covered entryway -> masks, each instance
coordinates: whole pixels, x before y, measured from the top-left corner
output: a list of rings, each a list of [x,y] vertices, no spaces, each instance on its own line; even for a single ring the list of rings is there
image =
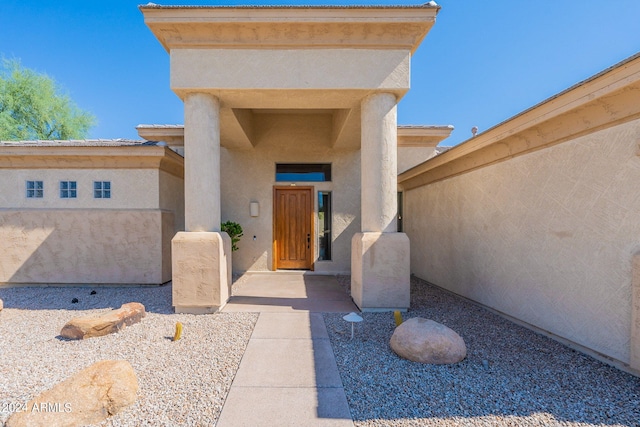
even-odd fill
[[[313,187],[274,187],[274,270],[281,269],[292,269],[307,270],[312,269],[313,251],[312,237],[313,233]]]
[[[334,246],[331,259],[318,260],[315,264],[328,272],[351,273],[351,296],[362,310],[406,309],[409,305],[409,239],[397,230],[397,103],[409,89],[411,56],[434,23],[439,7],[431,2],[420,6],[272,7],[159,6],[151,3],[140,7],[146,23],[171,56],[171,89],[184,101],[185,229],[172,239],[173,304],[177,312],[215,312],[228,301],[231,282],[231,242],[220,226],[223,216],[241,222],[251,240],[244,243],[246,264],[264,269],[268,266],[283,269],[313,269],[314,239],[311,216],[314,198],[301,192],[282,192],[283,202],[272,209],[289,219],[269,218],[271,200],[264,201],[263,185],[274,186],[273,165],[299,163],[333,164],[332,182],[317,183],[317,191],[332,192],[332,214],[336,219],[330,228]],[[255,216],[246,217],[251,202],[266,208]],[[303,180],[290,186],[310,185],[313,180]]]

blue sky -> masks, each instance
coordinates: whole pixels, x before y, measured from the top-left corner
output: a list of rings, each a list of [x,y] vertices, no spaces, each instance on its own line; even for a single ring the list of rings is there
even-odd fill
[[[640,51],[640,0],[566,0],[548,1],[500,0],[486,1],[464,0],[440,0],[441,9],[435,25],[414,56],[412,64],[412,88],[399,104],[399,124],[452,124],[456,129],[444,145],[454,145],[469,138],[474,125],[482,131]],[[141,1],[117,0],[102,1],[86,0],[43,1],[21,0],[0,0],[0,54],[7,58],[19,58],[24,66],[46,73],[62,85],[81,108],[91,111],[99,121],[90,136],[96,138],[136,138],[135,125],[142,123],[183,123],[183,104],[169,89],[169,57],[144,23],[137,6]],[[302,4],[298,2],[174,1],[165,3],[155,0],[159,4]],[[370,1],[309,1],[304,4],[370,4]],[[419,4],[415,2],[397,1],[377,4]]]

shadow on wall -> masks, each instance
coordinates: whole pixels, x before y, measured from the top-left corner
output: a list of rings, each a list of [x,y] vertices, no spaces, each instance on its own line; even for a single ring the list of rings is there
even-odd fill
[[[165,240],[172,236],[164,236],[162,232],[173,228],[162,223],[173,222],[172,214],[155,210],[100,211],[94,210],[37,210],[31,211],[5,210],[0,213],[0,236],[6,256],[0,258],[0,284],[159,284],[170,280],[163,255],[170,258]]]

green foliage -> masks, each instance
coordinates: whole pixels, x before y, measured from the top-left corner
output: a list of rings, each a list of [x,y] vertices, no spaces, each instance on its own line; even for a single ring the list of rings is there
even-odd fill
[[[221,230],[225,232],[230,236],[232,243],[232,251],[238,250],[236,243],[238,243],[240,239],[243,235],[243,230],[241,226],[237,223],[230,221],[228,221],[221,224]]]
[[[78,108],[68,95],[64,94],[59,86],[48,76],[23,67],[18,60],[9,60],[3,59],[0,65],[0,140],[77,139],[86,139],[89,130],[97,121],[93,115]]]

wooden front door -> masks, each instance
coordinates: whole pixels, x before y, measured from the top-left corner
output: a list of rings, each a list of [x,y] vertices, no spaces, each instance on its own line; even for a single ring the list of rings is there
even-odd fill
[[[274,187],[274,269],[312,269],[313,237],[313,187]]]

